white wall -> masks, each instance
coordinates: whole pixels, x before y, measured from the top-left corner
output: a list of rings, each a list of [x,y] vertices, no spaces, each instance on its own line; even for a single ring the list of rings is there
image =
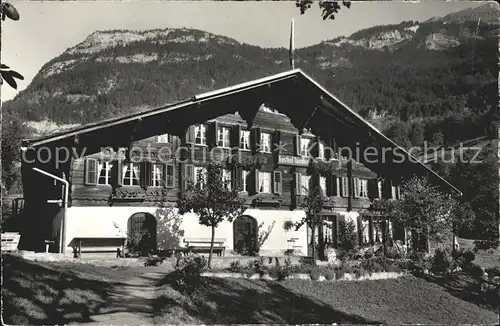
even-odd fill
[[[143,212],[154,214],[156,207],[116,207],[102,206],[100,207],[71,207],[67,209],[66,224],[66,252],[72,252],[68,246],[74,237],[126,237],[128,220],[134,213]],[[282,226],[287,219],[298,223],[304,216],[304,211],[247,209],[244,214],[254,217],[258,224],[265,222],[261,230],[266,230],[275,221],[274,226],[269,237],[262,247],[261,251],[276,251],[288,249],[288,238],[299,238],[293,245],[302,247],[302,253],[307,254],[307,233],[305,225],[296,232],[295,229],[285,232]],[[211,228],[199,224],[197,216],[190,213],[184,215],[182,226],[186,238],[192,237],[211,238]],[[232,223],[225,221],[216,229],[215,238],[226,238],[226,246],[229,250],[233,250],[233,227]]]

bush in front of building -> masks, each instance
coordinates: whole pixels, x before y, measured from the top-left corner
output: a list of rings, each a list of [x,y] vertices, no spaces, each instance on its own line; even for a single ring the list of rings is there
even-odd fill
[[[207,269],[207,262],[204,256],[193,254],[189,254],[188,256],[182,257],[179,259],[176,265],[176,269],[174,272],[174,285],[177,290],[182,293],[190,294],[194,293],[199,286],[202,282],[202,278],[201,274]]]
[[[432,259],[430,270],[433,273],[439,275],[445,275],[449,273],[451,265],[451,260],[448,254],[445,250],[438,248],[435,252],[435,253]]]
[[[462,250],[456,251],[453,253],[453,257],[457,264],[459,266],[463,269],[465,267],[470,266],[475,259],[475,254],[473,251],[460,249]]]

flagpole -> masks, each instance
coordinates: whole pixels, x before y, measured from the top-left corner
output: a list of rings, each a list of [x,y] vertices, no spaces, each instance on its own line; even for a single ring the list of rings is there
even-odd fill
[[[291,23],[290,40],[289,53],[289,57],[290,63],[292,70],[295,69],[294,54],[295,47],[294,42],[294,20],[292,17]]]

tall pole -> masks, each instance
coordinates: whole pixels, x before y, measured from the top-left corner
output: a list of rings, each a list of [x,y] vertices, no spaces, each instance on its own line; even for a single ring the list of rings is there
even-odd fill
[[[290,37],[289,54],[289,58],[292,71],[294,68],[295,70],[294,55],[295,46],[294,41],[294,20],[292,17],[291,24]]]

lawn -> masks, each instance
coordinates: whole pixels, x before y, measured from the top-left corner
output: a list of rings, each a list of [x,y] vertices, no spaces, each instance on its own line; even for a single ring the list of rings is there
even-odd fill
[[[300,280],[289,280],[280,283],[272,281],[260,281],[241,279],[223,279],[207,278],[205,283],[193,297],[187,297],[174,290],[168,283],[157,290],[157,297],[153,303],[156,313],[155,322],[159,324],[240,323],[291,323],[295,324],[310,323],[379,323],[400,324],[407,323],[438,324],[458,324],[475,323],[494,324],[498,322],[498,315],[493,308],[487,309],[462,299],[441,285],[414,277],[407,277],[399,279],[373,281],[320,283]]]
[[[500,246],[495,249],[485,250],[480,250],[475,253],[476,257],[473,263],[485,268],[491,268],[500,266]],[[475,246],[474,244],[474,240],[459,238],[458,241],[461,249],[468,250],[473,250]]]
[[[84,264],[66,263],[61,262],[55,263],[38,263],[24,260],[18,257],[7,255],[2,255],[3,279],[2,289],[3,309],[3,320],[8,324],[66,324],[72,322],[83,322],[90,321],[90,316],[107,306],[110,300],[110,293],[122,281],[134,276],[134,272],[126,269],[115,269]]]

